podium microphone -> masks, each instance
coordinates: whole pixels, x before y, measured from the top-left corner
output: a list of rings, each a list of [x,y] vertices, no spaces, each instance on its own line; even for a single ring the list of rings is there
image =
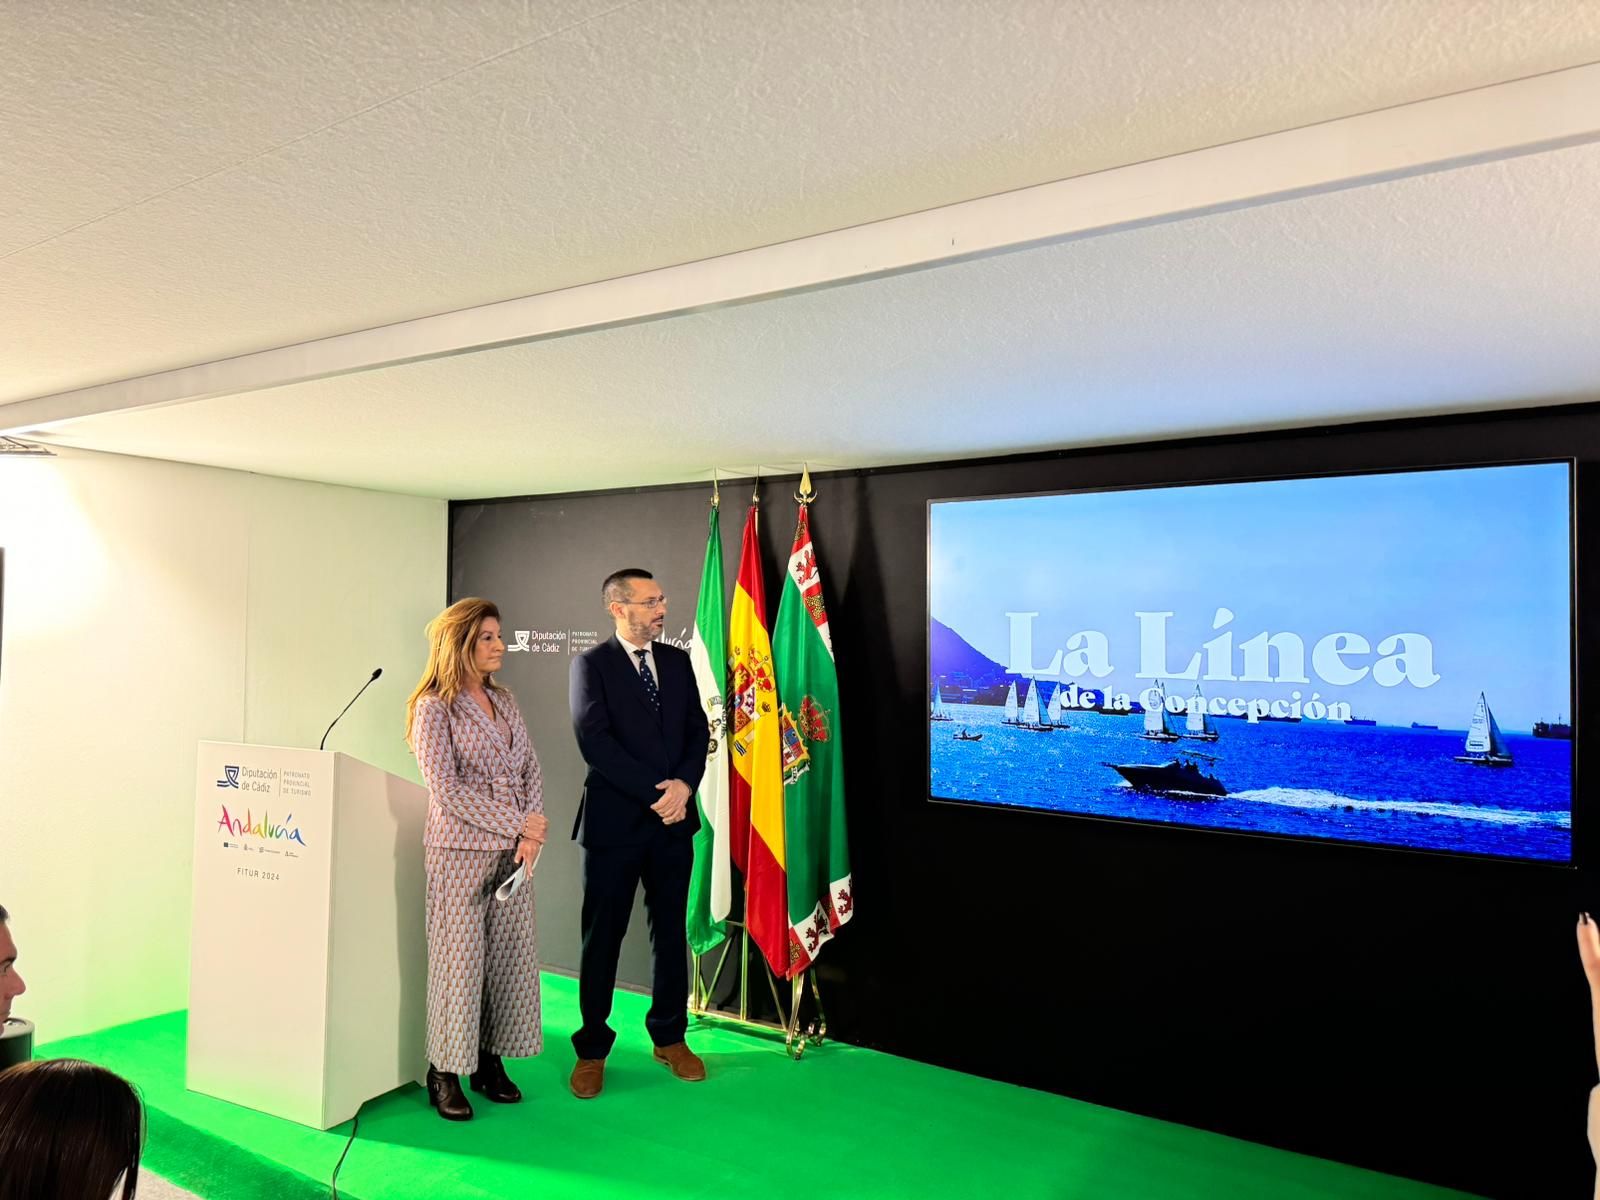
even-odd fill
[[[377,680],[382,675],[382,668],[376,668],[368,679],[362,686],[351,700],[334,720],[325,732],[319,745],[319,751],[324,749],[327,738],[336,724],[372,682]]]

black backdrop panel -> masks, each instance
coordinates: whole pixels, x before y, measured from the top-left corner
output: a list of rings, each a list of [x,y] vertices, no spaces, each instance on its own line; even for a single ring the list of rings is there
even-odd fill
[[[818,962],[833,1032],[859,1044],[1258,1141],[1501,1197],[1582,1194],[1594,1172],[1583,1136],[1583,1105],[1595,1072],[1585,991],[1571,936],[1577,908],[1597,901],[1590,886],[1597,821],[1583,798],[1600,749],[1585,715],[1599,657],[1584,598],[1600,594],[1594,477],[1600,458],[1600,413],[1589,407],[1448,421],[1411,422],[820,477],[812,519],[839,666],[857,916]],[[925,646],[926,502],[932,498],[1542,458],[1578,457],[1578,804],[1573,869],[934,804],[927,801]],[[598,582],[621,564],[655,569],[671,601],[668,634],[690,626],[703,553],[706,487],[453,504],[451,595],[488,594],[503,606],[507,631],[594,631],[603,625]],[[566,841],[582,773],[566,714],[567,646],[554,653],[511,655],[504,677],[519,695],[544,766],[547,806],[557,831],[537,874],[541,953],[550,966],[575,965],[579,895],[576,848]],[[771,609],[793,529],[792,479],[763,483],[763,541]],[[748,486],[723,488],[723,541],[730,590]],[[642,917],[624,950],[623,979],[648,979]],[[1382,586],[1356,571],[1352,589]]]

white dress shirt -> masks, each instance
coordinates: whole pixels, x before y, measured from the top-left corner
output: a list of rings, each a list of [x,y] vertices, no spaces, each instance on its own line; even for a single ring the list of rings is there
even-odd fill
[[[617,638],[626,652],[630,663],[638,673],[640,666],[640,659],[637,653],[641,650],[645,651],[644,661],[649,663],[652,675],[659,688],[660,680],[653,653],[653,641],[642,645],[637,645],[617,633]]]

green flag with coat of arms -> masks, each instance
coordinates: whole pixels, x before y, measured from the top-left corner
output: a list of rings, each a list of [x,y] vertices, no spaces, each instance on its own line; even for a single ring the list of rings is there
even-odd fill
[[[787,977],[794,978],[809,967],[821,949],[853,915],[854,905],[844,801],[843,759],[837,675],[819,568],[809,528],[808,501],[802,501],[772,634],[772,652],[780,704],[787,880],[790,933]]]

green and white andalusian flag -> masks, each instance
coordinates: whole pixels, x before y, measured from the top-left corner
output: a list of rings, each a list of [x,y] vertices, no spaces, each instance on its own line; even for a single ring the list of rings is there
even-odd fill
[[[728,670],[726,614],[723,597],[723,569],[717,505],[713,503],[690,654],[697,690],[711,730],[705,771],[696,795],[701,825],[694,838],[694,859],[686,922],[688,943],[695,954],[705,954],[724,940],[732,896],[729,829],[729,766],[723,727]]]
[[[838,684],[821,579],[809,530],[808,507],[802,502],[772,635],[773,660],[780,699],[788,902],[790,931],[787,976],[792,979],[808,968],[823,946],[853,914],[853,893],[846,826]]]

